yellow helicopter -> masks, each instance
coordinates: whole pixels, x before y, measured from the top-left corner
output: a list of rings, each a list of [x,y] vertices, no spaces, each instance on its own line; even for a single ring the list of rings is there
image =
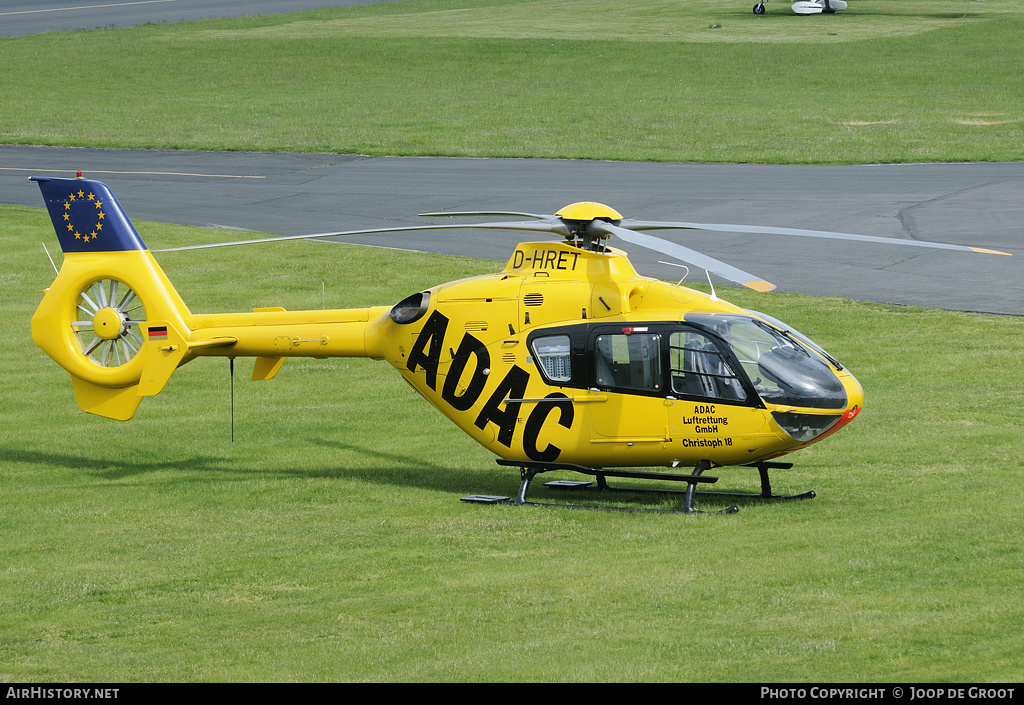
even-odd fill
[[[520,468],[521,482],[516,498],[473,494],[464,501],[526,504],[530,483],[540,473],[566,469],[594,477],[596,482],[551,481],[553,488],[614,490],[607,477],[667,480],[685,483],[685,489],[651,491],[681,494],[681,513],[693,513],[696,486],[718,480],[704,473],[714,466],[752,466],[760,472],[761,494],[701,493],[774,499],[814,497],[814,491],[782,497],[772,492],[767,471],[792,466],[773,459],[817,442],[849,423],[863,407],[863,390],[852,374],[818,345],[778,320],[688,288],[638,275],[624,252],[605,244],[610,237],[667,254],[759,292],[775,288],[770,283],[691,249],[643,233],[648,230],[693,228],[832,237],[924,247],[1006,254],[957,245],[783,229],[629,220],[602,203],[576,202],[551,215],[500,212],[430,213],[425,216],[515,217],[521,220],[413,226],[263,239],[256,242],[428,229],[482,228],[536,231],[562,236],[563,241],[519,243],[502,272],[446,283],[411,295],[396,304],[356,309],[299,311],[270,308],[231,314],[194,314],[185,305],[105,183],[76,178],[33,178],[39,185],[64,253],[64,262],[31,320],[33,341],[70,374],[76,399],[83,411],[119,420],[131,419],[143,398],[161,392],[174,370],[197,357],[255,357],[252,380],[271,380],[289,357],[366,357],[386,361],[427,401],[498,458],[498,464]]]

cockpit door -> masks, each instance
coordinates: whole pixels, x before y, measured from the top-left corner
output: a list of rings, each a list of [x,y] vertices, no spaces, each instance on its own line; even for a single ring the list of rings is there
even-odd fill
[[[672,329],[668,334],[669,400],[667,411],[671,438],[687,449],[722,449],[746,442],[756,436],[766,423],[763,410],[745,381],[734,354],[730,354],[722,341],[695,328],[686,326]]]

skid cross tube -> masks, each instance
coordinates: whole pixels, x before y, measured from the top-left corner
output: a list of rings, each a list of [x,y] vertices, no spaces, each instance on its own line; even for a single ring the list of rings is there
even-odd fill
[[[761,494],[747,493],[719,492],[702,492],[698,494],[705,494],[734,497],[749,497],[774,500],[795,500],[810,499],[816,497],[816,492],[812,490],[792,495],[777,495],[773,493],[768,473],[768,469],[789,469],[793,467],[793,463],[783,462],[762,461],[743,467],[752,467],[758,469],[760,478],[761,488]]]
[[[468,502],[560,507],[617,511],[671,513],[706,513],[694,508],[695,495],[750,498],[770,500],[810,499],[817,495],[814,490],[792,495],[778,495],[773,493],[768,471],[772,469],[790,469],[793,463],[763,461],[745,466],[756,468],[760,475],[761,493],[696,490],[697,484],[714,484],[719,478],[702,474],[712,467],[709,461],[700,462],[689,475],[660,472],[595,468],[569,463],[557,463],[496,459],[499,465],[510,467],[520,467],[521,483],[515,499],[506,496],[472,495],[461,499]],[[585,489],[642,494],[683,495],[683,507],[678,510],[665,510],[622,507],[603,507],[535,502],[527,499],[528,490],[535,477],[543,473],[562,470],[575,472],[595,477],[596,482],[553,481],[544,484],[548,487],[574,490]],[[608,484],[607,477],[683,482],[687,485],[685,490],[678,490],[658,488],[632,488],[616,487]],[[738,511],[738,507],[732,506],[716,513],[734,513]]]
[[[593,509],[597,508],[616,511],[643,511],[663,513],[704,513],[694,508],[695,485],[702,483],[710,484],[718,481],[717,477],[702,474],[712,466],[708,461],[701,462],[690,475],[655,472],[594,468],[568,463],[552,463],[496,459],[498,465],[520,468],[521,482],[516,498],[506,502],[517,505],[552,506]],[[527,494],[529,487],[535,477],[543,472],[565,470],[593,476],[597,479],[596,486],[586,482],[588,487],[605,491],[614,491],[644,494],[655,494],[684,495],[683,508],[678,510],[662,510],[619,507],[591,507],[579,505],[551,504],[528,501]],[[614,477],[681,482],[687,483],[687,490],[679,490],[644,488],[624,488],[608,485],[606,477]],[[738,511],[738,507],[731,507],[722,511],[729,514]],[[548,486],[560,486],[555,483],[548,483]],[[574,487],[579,485],[569,484]]]

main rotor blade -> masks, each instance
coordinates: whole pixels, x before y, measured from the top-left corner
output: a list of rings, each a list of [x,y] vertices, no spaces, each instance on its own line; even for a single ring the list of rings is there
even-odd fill
[[[620,226],[639,231],[662,229],[690,229],[721,232],[794,236],[844,240],[951,250],[1011,256],[1010,253],[989,249],[944,243],[881,237],[815,230],[760,226],[679,222],[670,222],[623,220]]]
[[[533,218],[541,220],[552,220],[557,217],[550,215],[508,211],[440,211],[417,214],[421,217],[522,217]]]
[[[370,229],[330,232],[325,233],[285,236],[206,244],[151,250],[155,252],[170,252],[223,247],[295,240],[321,239],[356,235],[422,231],[478,228],[483,229],[501,229],[552,233],[564,236],[569,236],[569,230],[563,223],[525,222],[500,222],[465,224],[425,225]]]
[[[706,270],[728,280],[759,292],[765,292],[774,289],[774,285],[742,270],[678,244],[602,221],[593,221],[589,227],[590,232],[612,234],[627,242],[663,253]]]
[[[560,219],[550,216],[534,216],[546,219],[537,221],[503,222],[462,223],[412,227],[409,229],[498,229],[549,233],[567,237],[571,236],[571,230]]]

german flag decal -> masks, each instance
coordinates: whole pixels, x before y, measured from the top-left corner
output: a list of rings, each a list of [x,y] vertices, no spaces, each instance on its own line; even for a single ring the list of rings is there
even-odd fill
[[[149,340],[167,340],[167,330],[166,326],[155,326],[148,329],[148,336]]]

